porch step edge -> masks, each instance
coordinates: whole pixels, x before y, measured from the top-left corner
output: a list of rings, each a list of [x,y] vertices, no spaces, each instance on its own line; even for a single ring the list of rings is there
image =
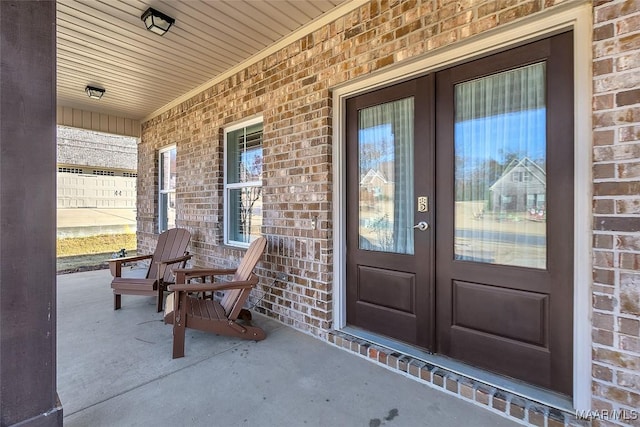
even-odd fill
[[[341,331],[332,330],[327,333],[327,340],[330,344],[353,353],[359,356],[398,373],[454,396],[477,405],[521,424],[542,427],[587,427],[593,425],[590,419],[578,418],[577,414],[539,403],[498,387],[490,385],[420,359],[416,357]]]

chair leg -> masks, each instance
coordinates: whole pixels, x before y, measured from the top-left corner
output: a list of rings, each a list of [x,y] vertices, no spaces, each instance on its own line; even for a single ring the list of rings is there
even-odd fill
[[[178,358],[184,357],[185,335],[185,328],[183,320],[177,321],[174,320],[173,331],[173,359]]]
[[[263,340],[266,338],[266,334],[264,330],[258,327],[254,326],[246,326],[244,327],[248,330],[246,332],[247,336],[250,336],[252,340],[258,341]]]
[[[119,294],[114,294],[114,310],[117,310],[121,308],[121,295]]]
[[[163,309],[163,305],[164,293],[163,289],[159,284],[158,286],[157,305],[157,312],[161,312]]]

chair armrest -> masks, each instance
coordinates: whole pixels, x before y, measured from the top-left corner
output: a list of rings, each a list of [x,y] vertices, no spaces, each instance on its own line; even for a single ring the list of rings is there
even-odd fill
[[[250,280],[246,281],[242,281],[219,283],[191,284],[175,284],[168,287],[169,291],[184,292],[194,292],[217,291],[236,289],[243,289],[255,287],[257,280]]]
[[[154,256],[151,254],[147,255],[142,255],[125,257],[115,258],[107,260],[109,262],[119,262],[123,263],[126,262],[130,262],[142,260],[151,258]]]
[[[168,260],[158,261],[157,260],[157,264],[164,264],[169,265],[190,260],[192,257],[192,255],[185,255],[180,257]]]
[[[235,273],[237,269],[213,268],[178,268],[172,270],[176,277],[176,283],[184,283],[191,278],[208,276],[225,275],[230,275]]]
[[[138,261],[152,258],[154,255],[140,255],[136,256],[125,257],[112,259],[107,260],[109,267],[111,273],[113,277],[121,277],[121,272],[122,264],[124,263]]]
[[[157,279],[160,280],[165,277],[165,273],[168,266],[178,263],[183,263],[183,266],[185,262],[192,258],[192,255],[186,253],[183,256],[172,259],[161,261],[156,262],[158,265],[157,275]]]
[[[177,274],[178,273],[185,273],[185,275],[193,276],[212,275],[223,275],[234,274],[236,271],[236,269],[216,268],[181,268],[177,269],[173,269],[172,271]]]

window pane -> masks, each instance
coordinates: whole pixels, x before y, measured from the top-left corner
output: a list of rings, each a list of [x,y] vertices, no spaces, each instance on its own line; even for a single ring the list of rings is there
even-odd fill
[[[176,186],[176,181],[177,177],[176,172],[176,148],[168,150],[161,153],[160,164],[160,189],[165,191],[170,190],[175,190]]]
[[[176,210],[175,196],[175,192],[168,193],[160,193],[160,209],[163,214],[160,218],[161,223],[160,225],[161,231],[165,231],[171,228],[175,228]]]
[[[545,63],[540,63],[455,85],[455,259],[479,262],[546,269],[546,132]]]
[[[414,206],[413,201],[413,162],[414,106],[413,97],[359,110],[359,128],[358,137],[360,189],[359,194],[359,219],[360,249],[376,251],[409,254],[414,254],[413,223]]]
[[[237,183],[261,181],[262,177],[262,147],[263,127],[262,122],[248,127],[229,132],[227,135],[227,183]]]
[[[262,224],[262,202],[261,187],[254,186],[228,190],[229,216],[229,241],[248,243],[260,236]]]
[[[158,215],[160,232],[166,231],[167,229],[175,227],[175,219],[176,215],[175,206],[175,192],[177,176],[176,169],[176,148],[171,148],[160,152],[159,177],[159,211]]]

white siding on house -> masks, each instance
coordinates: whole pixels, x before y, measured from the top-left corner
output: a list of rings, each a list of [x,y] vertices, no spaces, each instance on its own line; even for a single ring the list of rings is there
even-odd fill
[[[128,177],[91,175],[82,175],[58,173],[57,183],[58,189],[57,208],[122,208],[135,209],[136,199],[136,178]]]

